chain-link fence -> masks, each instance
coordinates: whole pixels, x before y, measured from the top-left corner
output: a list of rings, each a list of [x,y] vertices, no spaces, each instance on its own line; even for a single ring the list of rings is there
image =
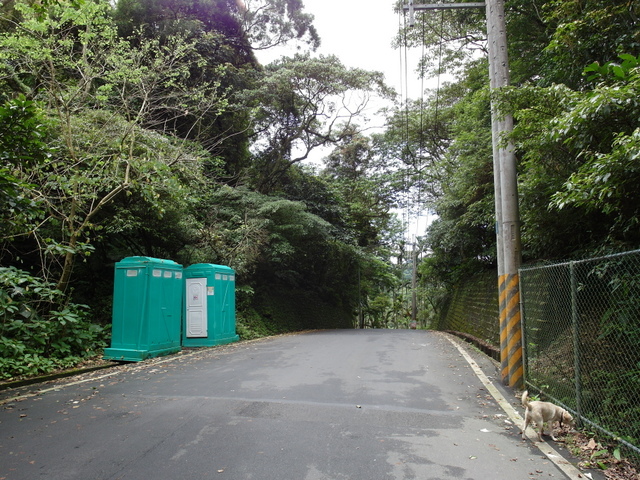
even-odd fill
[[[520,279],[525,355],[525,378],[530,390],[539,390],[547,399],[561,404],[578,416],[584,426],[598,430],[617,439],[636,456],[640,455],[640,250],[588,260],[520,269]]]

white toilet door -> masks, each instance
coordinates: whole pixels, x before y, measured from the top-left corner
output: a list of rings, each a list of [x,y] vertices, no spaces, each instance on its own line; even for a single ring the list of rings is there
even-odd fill
[[[206,278],[188,278],[186,281],[186,336],[200,338],[208,336],[207,327],[207,323]]]

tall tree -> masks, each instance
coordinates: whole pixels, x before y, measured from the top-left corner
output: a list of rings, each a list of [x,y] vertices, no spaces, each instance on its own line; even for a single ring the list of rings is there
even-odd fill
[[[373,95],[392,97],[394,93],[384,83],[382,73],[346,67],[334,56],[321,56],[313,58],[308,54],[298,54],[291,58],[283,58],[266,66],[264,76],[254,90],[245,93],[246,103],[256,107],[256,120],[254,144],[256,145],[255,180],[257,189],[264,193],[275,191],[282,177],[291,166],[305,160],[314,149],[334,144],[344,138],[348,129],[362,113]]]
[[[197,139],[214,155],[224,159],[229,183],[236,183],[250,161],[249,147],[252,125],[251,110],[244,102],[242,92],[261,80],[260,69],[253,50],[268,48],[292,41],[299,41],[314,49],[318,46],[319,40],[312,23],[313,17],[303,12],[303,4],[298,0],[255,0],[244,2],[240,0],[124,0],[117,2],[116,17],[121,35],[135,39],[140,36],[157,39],[162,43],[176,35],[183,36],[191,42],[201,61],[191,63],[193,85],[201,78],[217,77],[228,93],[229,107],[222,115],[214,112],[207,116],[194,129],[192,119],[170,117],[178,134],[184,138]],[[221,64],[225,66],[222,75],[220,71]]]
[[[341,138],[334,149],[325,159],[326,168],[322,172],[322,176],[328,179],[346,207],[342,217],[350,228],[355,242],[361,247],[371,250],[381,244],[383,234],[387,229],[392,216],[391,209],[397,206],[395,195],[397,194],[392,165],[386,165],[383,159],[376,158],[376,153],[372,146],[370,138],[359,132],[357,126],[349,126],[340,134]]]
[[[304,6],[302,0],[235,0],[238,5],[242,27],[246,33],[253,48],[262,50],[289,43],[293,40],[306,45],[315,50],[320,44],[320,39],[315,28],[312,23],[314,17],[303,10]]]

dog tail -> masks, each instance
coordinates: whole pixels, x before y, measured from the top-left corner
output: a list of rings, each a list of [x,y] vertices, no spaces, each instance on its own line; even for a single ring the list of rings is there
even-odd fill
[[[522,404],[522,406],[526,409],[530,408],[530,406],[528,398],[528,391],[524,391],[521,398]]]

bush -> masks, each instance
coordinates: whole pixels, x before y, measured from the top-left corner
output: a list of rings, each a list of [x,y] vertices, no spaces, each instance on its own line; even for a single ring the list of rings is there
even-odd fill
[[[17,376],[30,375],[50,372],[56,369],[69,367],[92,355],[105,346],[104,337],[105,329],[90,322],[88,306],[70,303],[67,297],[49,283],[13,267],[7,268],[2,267],[0,271],[0,378],[7,379]]]

